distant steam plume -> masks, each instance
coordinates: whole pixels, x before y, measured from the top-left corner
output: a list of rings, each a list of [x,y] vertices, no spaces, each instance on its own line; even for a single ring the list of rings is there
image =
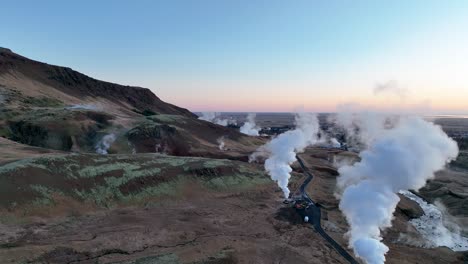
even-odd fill
[[[260,128],[256,126],[255,120],[256,114],[252,113],[249,113],[247,117],[247,121],[244,124],[240,129],[240,132],[247,135],[254,136],[259,136],[259,134]]]
[[[116,139],[116,135],[113,133],[105,135],[95,146],[96,152],[96,153],[105,155],[108,154],[108,150],[112,144]]]
[[[66,107],[66,109],[75,109],[92,110],[100,110],[101,108],[95,105],[91,104],[78,104],[74,105]]]
[[[221,137],[217,139],[218,144],[219,144],[218,146],[219,150],[223,151],[226,150],[225,147],[224,137]]]
[[[389,93],[393,94],[397,96],[401,99],[405,99],[406,98],[408,94],[408,90],[405,88],[400,87],[400,86],[397,81],[393,80],[383,83],[377,83],[373,90],[375,96],[376,95],[383,93]]]
[[[202,112],[200,117],[199,115],[199,119],[201,120],[204,120],[209,122],[213,122],[214,119],[215,121],[216,115],[217,117],[216,113],[212,112]]]
[[[349,108],[346,106],[341,106],[337,115],[333,117],[331,121],[344,130],[346,134],[346,141],[348,145],[359,149],[368,147],[377,137],[381,135],[384,129],[393,125],[398,116],[390,116],[380,113],[366,111],[357,113],[349,112],[354,108]]]
[[[330,140],[331,144],[331,146],[335,148],[339,148],[341,147],[341,143],[335,138],[331,138]]]
[[[199,118],[200,120],[204,120],[212,123],[224,126],[226,126],[230,124],[236,124],[236,121],[232,119],[225,119],[221,118],[219,113],[211,112],[202,112],[200,117]]]
[[[258,152],[251,155],[251,160],[256,158],[258,156],[266,156],[268,157],[265,162],[265,169],[282,190],[285,197],[288,198],[290,192],[288,188],[288,182],[292,171],[291,164],[296,161],[296,154],[303,151],[306,147],[316,143],[318,139],[319,125],[316,115],[307,113],[300,113],[295,116],[296,128],[286,132],[271,140],[270,142],[258,149]]]
[[[355,254],[367,263],[374,264],[380,264],[385,262],[385,255],[389,249],[382,241],[381,231],[391,226],[391,222],[396,206],[399,201],[398,192],[411,189],[417,190],[424,186],[427,180],[433,177],[436,171],[442,169],[447,162],[455,158],[458,154],[458,145],[443,132],[441,128],[418,117],[391,117],[383,118],[368,114],[366,115],[354,115],[354,119],[358,121],[358,131],[368,132],[367,148],[359,154],[361,160],[353,165],[345,165],[339,168],[340,175],[337,180],[337,185],[339,189],[337,196],[340,200],[340,209],[344,214],[350,226],[348,234],[349,242]],[[361,120],[368,118],[371,120]]]

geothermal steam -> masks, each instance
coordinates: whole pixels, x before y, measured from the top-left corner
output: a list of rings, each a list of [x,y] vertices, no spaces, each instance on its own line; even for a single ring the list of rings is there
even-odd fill
[[[336,125],[344,130],[346,135],[346,142],[348,146],[351,146],[356,149],[360,149],[368,147],[376,138],[380,136],[386,127],[390,127],[393,125],[394,119],[379,113],[369,112],[362,112],[358,114],[352,113],[349,112],[350,108],[344,106],[339,109],[340,112],[333,118],[329,121],[336,123]]]
[[[256,114],[252,113],[249,113],[247,117],[247,120],[240,129],[240,132],[247,135],[254,136],[259,136],[259,132],[260,128],[256,126],[255,120]]]
[[[276,181],[278,185],[283,191],[285,198],[289,197],[288,183],[292,169],[290,165],[296,161],[296,153],[301,152],[308,146],[316,143],[318,139],[319,125],[316,115],[307,113],[301,113],[296,115],[295,120],[296,124],[296,128],[281,134],[259,149],[257,153],[255,153],[250,157],[253,159],[260,155],[267,155],[268,157],[265,162],[265,168],[272,180]]]
[[[373,264],[384,263],[386,254],[389,249],[382,241],[381,231],[390,226],[393,214],[399,201],[398,192],[411,189],[417,190],[424,186],[427,180],[433,177],[434,172],[443,168],[446,163],[458,155],[458,145],[444,133],[440,127],[416,117],[401,117],[390,122],[388,118],[377,118],[372,115],[359,115],[354,117],[360,119],[373,117],[369,120],[361,120],[359,130],[370,134],[366,143],[368,148],[359,154],[361,161],[351,165],[345,165],[339,169],[340,176],[337,180],[337,185],[342,193],[337,195],[340,199],[340,209],[344,214],[350,226],[348,234],[350,245],[353,249],[356,256],[360,257],[367,263]]]
[[[406,88],[402,88],[398,83],[398,82],[394,80],[391,80],[384,83],[379,83],[373,88],[374,95],[377,95],[383,93],[391,93],[397,96],[401,99],[405,99],[406,98],[408,94],[408,90]]]
[[[331,146],[335,148],[339,148],[341,147],[341,143],[335,138],[331,138],[330,140],[331,144]]]
[[[99,141],[95,147],[96,151],[96,153],[105,155],[108,154],[108,150],[112,144],[116,139],[116,135],[113,133],[105,135],[100,141]]]
[[[235,120],[231,119],[224,119],[220,117],[219,113],[211,112],[203,112],[199,118],[200,120],[204,120],[212,123],[224,126],[226,126],[230,124],[236,124]]]
[[[225,144],[224,137],[224,136],[217,139],[218,147],[219,150],[223,151],[227,150],[225,148]]]
[[[101,109],[97,106],[92,104],[74,104],[76,105],[68,106],[67,105],[66,109],[74,110],[75,109],[92,110],[99,110]]]

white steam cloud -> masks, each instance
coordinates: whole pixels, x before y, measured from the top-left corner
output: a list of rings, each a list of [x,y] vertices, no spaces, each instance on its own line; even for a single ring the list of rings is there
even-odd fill
[[[200,120],[204,120],[212,123],[224,126],[226,126],[230,124],[236,124],[236,121],[233,119],[225,119],[221,118],[219,113],[211,112],[202,112],[200,117],[199,118]]]
[[[335,148],[339,148],[341,147],[341,143],[335,138],[331,138],[330,140],[331,144],[331,146]]]
[[[101,110],[101,108],[95,105],[91,104],[74,104],[76,105],[67,106],[66,109],[70,109],[72,110],[76,109],[91,110]]]
[[[265,168],[272,180],[274,180],[282,190],[285,197],[288,198],[290,192],[288,188],[288,184],[292,168],[289,166],[296,161],[296,154],[303,151],[308,146],[315,144],[318,140],[319,124],[316,115],[307,113],[300,113],[295,116],[296,128],[286,132],[273,139],[268,143],[260,148],[259,148],[257,152],[251,155],[251,160],[261,155],[265,155],[268,157],[265,162]]]
[[[385,255],[389,249],[382,241],[381,231],[391,226],[392,216],[399,201],[398,192],[411,189],[417,190],[424,186],[427,180],[433,177],[436,171],[442,169],[447,162],[455,158],[458,154],[458,145],[443,132],[441,128],[418,117],[383,118],[367,114],[365,115],[354,115],[359,132],[367,133],[367,149],[359,154],[361,160],[353,165],[345,165],[338,169],[340,174],[337,180],[337,184],[341,193],[337,195],[340,200],[340,209],[344,214],[350,226],[348,234],[349,242],[355,254],[369,264],[380,264],[385,262]]]
[[[225,147],[224,137],[221,137],[217,139],[218,146],[219,150],[224,151],[226,150]]]
[[[105,135],[95,146],[96,152],[96,153],[105,155],[108,154],[108,150],[112,144],[116,139],[116,135],[113,133]]]
[[[252,113],[249,113],[247,117],[247,121],[244,123],[242,127],[240,127],[240,132],[247,135],[254,136],[259,136],[259,134],[260,128],[256,126],[255,120],[256,114]]]
[[[348,106],[343,106],[339,108],[339,112],[331,121],[335,123],[339,127],[344,128],[346,135],[346,139],[347,145],[358,149],[369,147],[376,138],[380,136],[385,129],[391,127],[396,121],[397,117],[394,116],[390,117],[381,113],[369,112],[361,112],[358,114],[350,112]]]

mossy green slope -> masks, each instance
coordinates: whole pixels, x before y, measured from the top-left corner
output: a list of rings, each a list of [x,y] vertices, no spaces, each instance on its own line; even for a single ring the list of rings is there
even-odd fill
[[[10,163],[0,167],[0,206],[7,209],[11,209],[34,205],[54,205],[54,195],[65,196],[83,202],[87,202],[103,207],[110,207],[120,203],[135,203],[157,197],[176,197],[183,194],[183,188],[195,184],[214,191],[223,191],[229,189],[244,189],[271,182],[268,177],[257,165],[237,161],[191,157],[179,157],[156,154],[118,155],[69,154],[28,159]]]

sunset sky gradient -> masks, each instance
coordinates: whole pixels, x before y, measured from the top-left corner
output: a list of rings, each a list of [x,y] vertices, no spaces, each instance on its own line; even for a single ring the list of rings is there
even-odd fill
[[[1,4],[0,46],[9,48],[22,55],[52,64],[67,66],[93,77],[122,84],[148,87],[164,100],[197,111],[262,111],[289,112],[301,107],[308,111],[331,112],[343,105],[381,110],[398,109],[402,111],[436,114],[468,114],[468,1],[310,1],[221,1],[215,0],[181,1],[26,1],[6,1]],[[376,86],[389,84],[393,87],[378,93],[373,92]]]

